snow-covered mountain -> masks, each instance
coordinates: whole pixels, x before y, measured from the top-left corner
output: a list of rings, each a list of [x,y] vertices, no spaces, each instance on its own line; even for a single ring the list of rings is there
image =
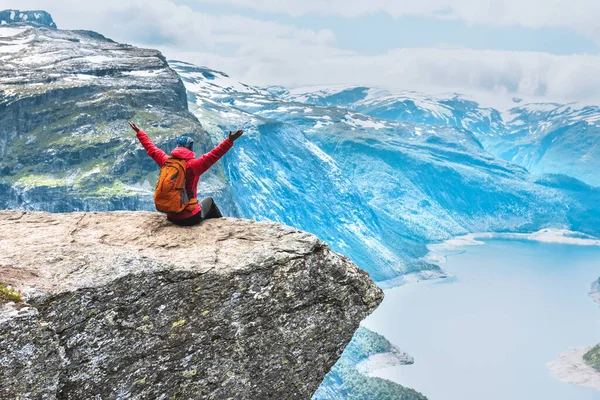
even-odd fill
[[[534,174],[558,173],[567,174],[595,186],[600,186],[600,175],[596,173],[600,166],[600,107],[574,104],[538,103],[522,103],[521,99],[514,99],[513,106],[503,110],[482,106],[475,100],[463,95],[454,94],[431,96],[416,92],[391,92],[381,89],[362,87],[339,87],[326,87],[300,88],[290,90],[273,86],[269,91],[287,100],[323,106],[338,106],[376,117],[414,123],[448,125],[466,129],[474,133],[489,152],[506,160],[525,167]]]
[[[315,233],[369,271],[376,279],[389,278],[397,271],[407,272],[429,267],[419,260],[425,251],[424,244],[467,232],[533,230],[548,226],[567,227],[592,233],[597,229],[586,220],[598,195],[590,188],[595,197],[568,192],[562,189],[563,178],[553,177],[538,180],[524,169],[497,158],[487,153],[473,131],[452,126],[405,122],[375,117],[345,108],[347,101],[330,101],[336,105],[308,105],[300,101],[317,101],[277,88],[257,88],[237,82],[223,73],[173,60],[171,65],[181,76],[188,91],[190,109],[199,119],[207,133],[220,137],[223,131],[244,128],[248,133],[241,140],[237,151],[225,160],[225,170],[242,215],[252,218],[277,220]]]
[[[505,116],[508,132],[498,138],[481,136],[481,140],[486,143],[489,150],[501,157],[524,166],[535,174],[558,173],[568,174],[594,186],[600,187],[600,117],[600,107],[575,104],[527,104],[510,109]]]

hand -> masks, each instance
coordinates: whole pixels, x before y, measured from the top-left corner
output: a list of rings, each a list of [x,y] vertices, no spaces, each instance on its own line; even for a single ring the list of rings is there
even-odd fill
[[[129,125],[136,133],[140,131],[140,128],[135,124],[131,122],[128,122]]]
[[[233,142],[239,138],[243,133],[243,131],[241,130],[237,130],[235,133],[229,132],[229,140],[231,140]]]

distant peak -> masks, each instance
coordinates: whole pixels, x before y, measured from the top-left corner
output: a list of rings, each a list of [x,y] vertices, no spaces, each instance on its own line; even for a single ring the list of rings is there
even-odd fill
[[[53,28],[57,27],[51,16],[48,12],[40,10],[24,11],[9,9],[8,10],[0,11],[0,26],[15,24],[28,24],[45,26]]]

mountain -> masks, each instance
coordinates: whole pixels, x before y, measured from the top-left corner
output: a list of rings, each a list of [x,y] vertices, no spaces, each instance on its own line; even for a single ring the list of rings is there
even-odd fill
[[[500,135],[506,130],[501,112],[497,110],[480,106],[478,102],[463,95],[453,93],[434,96],[412,91],[391,92],[384,89],[364,87],[334,87],[297,88],[290,90],[282,88],[278,89],[279,96],[287,100],[323,106],[343,107],[360,113],[379,118],[421,124],[450,126],[471,131],[476,135]]]
[[[198,152],[207,152],[214,144],[188,109],[185,87],[160,52],[117,43],[95,32],[58,30],[44,25],[21,23],[0,25],[0,167],[0,208],[20,208],[58,212],[84,210],[153,209],[152,190],[159,169],[140,147],[126,120],[143,121],[146,130],[160,146],[167,150],[175,147],[174,139],[177,134],[193,136]],[[229,186],[220,167],[216,166],[201,181],[200,192],[216,197],[223,210],[230,215],[238,215]]]
[[[190,109],[200,120],[204,129],[216,140],[225,131],[241,128],[247,132],[236,143],[236,148],[223,162],[225,171],[232,188],[233,194],[242,216],[253,219],[278,221],[314,233],[338,251],[349,256],[377,280],[390,279],[405,271],[403,258],[387,246],[377,218],[361,194],[333,159],[307,138],[301,127],[244,111],[241,104],[253,107],[260,101],[271,102],[260,89],[237,83],[223,73],[180,62],[170,62],[171,66],[179,73],[188,89]]]
[[[526,167],[533,173],[538,175],[551,173],[555,174],[564,173],[579,179],[589,184],[600,187],[600,177],[597,172],[600,168],[600,108],[596,106],[586,106],[575,104],[527,104],[509,110],[506,116],[508,131],[498,138],[481,138],[485,142],[489,142],[488,147],[490,151],[505,159]]]
[[[211,399],[309,398],[345,348],[361,321],[383,300],[383,293],[363,271],[310,234],[273,223],[231,219],[208,220],[201,225],[182,230],[155,213],[80,213],[58,214],[11,212],[0,212],[0,241],[3,250],[0,272],[3,282],[22,292],[22,301],[0,301],[0,382],[0,399],[77,399],[104,398],[156,399],[160,398]]]
[[[422,261],[428,243],[468,232],[501,231],[533,231],[545,227],[560,227],[595,234],[599,233],[598,217],[595,212],[600,200],[600,191],[575,180],[562,176],[534,177],[523,168],[497,158],[487,152],[478,137],[470,130],[453,126],[403,122],[371,116],[340,107],[349,103],[338,96],[334,102],[329,96],[327,105],[308,105],[299,101],[316,102],[313,97],[292,97],[282,88],[256,88],[236,82],[224,73],[172,60],[171,65],[181,76],[187,89],[190,108],[210,135],[220,136],[223,130],[245,129],[248,133],[240,139],[239,151],[224,161],[225,170],[242,215],[249,218],[276,220],[311,232],[325,240],[336,250],[348,255],[377,280],[393,278],[394,273],[420,271],[425,275],[436,269]]]
[[[600,179],[595,172],[600,166],[600,108],[596,106],[577,104],[535,103],[522,103],[521,99],[513,99],[514,106],[504,110],[481,106],[477,101],[466,96],[458,94],[431,96],[416,92],[402,91],[394,93],[378,88],[334,86],[324,87],[288,89],[276,87],[269,88],[270,92],[290,101],[301,102],[322,106],[334,106],[346,108],[375,117],[407,122],[452,126],[472,131],[488,151],[496,156],[526,168],[535,175],[552,174],[567,174],[594,186],[600,186]]]

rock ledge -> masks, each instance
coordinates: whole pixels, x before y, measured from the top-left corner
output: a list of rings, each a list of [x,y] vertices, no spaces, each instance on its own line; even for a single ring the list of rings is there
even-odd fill
[[[54,214],[0,211],[0,281],[22,290],[25,304],[0,304],[0,398],[42,399],[185,399],[192,398],[225,399],[309,398],[342,352],[362,319],[381,302],[383,295],[367,275],[346,258],[335,253],[314,236],[279,224],[230,219],[210,220],[194,228],[173,227],[160,214],[139,212]]]

